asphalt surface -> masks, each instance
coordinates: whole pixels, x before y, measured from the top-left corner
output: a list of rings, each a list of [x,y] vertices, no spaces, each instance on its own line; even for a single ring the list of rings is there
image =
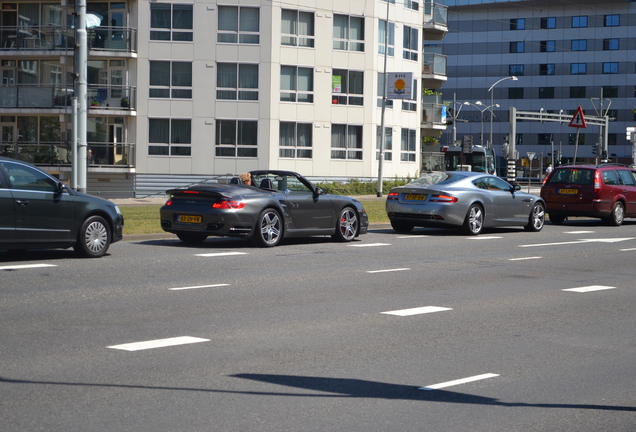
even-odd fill
[[[171,238],[114,243],[106,257],[95,260],[77,258],[72,250],[39,251],[13,255],[0,251],[0,430],[97,431],[363,431],[412,430],[469,432],[636,431],[636,396],[634,384],[636,341],[634,262],[636,250],[636,221],[629,220],[621,227],[609,227],[592,220],[579,220],[559,226],[547,224],[541,233],[529,233],[517,228],[489,230],[479,237],[467,237],[451,230],[415,229],[409,236],[377,228],[350,244],[336,243],[328,237],[288,240],[276,248],[262,249],[242,240],[213,238],[194,248]]]

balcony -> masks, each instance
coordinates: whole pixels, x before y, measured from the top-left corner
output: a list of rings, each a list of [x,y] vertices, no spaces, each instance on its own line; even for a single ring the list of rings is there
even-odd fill
[[[446,130],[447,126],[446,121],[446,105],[439,103],[422,103],[422,114],[421,129],[440,131]],[[423,131],[422,135],[426,135]]]
[[[67,113],[67,108],[71,106],[71,102],[74,95],[74,90],[72,86],[65,86],[46,84],[19,84],[0,87],[0,112],[10,109],[26,108],[31,109],[62,109]],[[107,111],[115,111],[112,115],[135,115],[136,107],[136,87],[128,86],[110,86],[88,85],[87,94],[87,107]]]
[[[70,143],[52,142],[28,143],[15,143],[1,142],[0,147],[0,155],[36,164],[51,166],[61,166],[70,165],[72,160],[72,147]],[[135,143],[99,143],[89,142],[87,150],[88,166],[123,169],[130,169],[135,167]]]
[[[425,40],[437,41],[442,40],[445,35],[448,31],[448,7],[444,5],[439,4],[428,1],[424,2],[423,38]]]
[[[4,54],[8,51],[17,56],[22,55],[32,55],[35,51],[39,55],[60,55],[59,51],[72,51],[75,47],[75,29],[51,26],[23,27],[13,27],[2,26],[0,30],[0,49]],[[98,27],[87,30],[87,36],[89,55],[99,55],[105,52],[111,53],[116,52],[123,53],[125,57],[135,57],[137,50],[137,30],[129,27]]]
[[[447,56],[439,54],[429,53],[423,53],[422,80],[422,88],[437,89],[442,87],[443,83],[447,81],[447,77],[446,73],[447,67]]]

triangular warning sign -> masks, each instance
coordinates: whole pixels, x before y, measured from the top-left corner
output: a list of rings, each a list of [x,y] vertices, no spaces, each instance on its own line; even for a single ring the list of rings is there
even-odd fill
[[[582,107],[580,106],[579,106],[576,111],[569,124],[569,127],[583,128],[587,127]]]

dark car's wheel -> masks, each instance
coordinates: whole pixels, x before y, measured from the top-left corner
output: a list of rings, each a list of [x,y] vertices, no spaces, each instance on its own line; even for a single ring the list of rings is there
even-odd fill
[[[356,237],[358,230],[358,218],[356,212],[350,207],[345,207],[340,213],[336,225],[336,233],[332,236],[335,240],[343,242],[350,242]]]
[[[528,224],[524,227],[526,231],[536,232],[541,231],[544,225],[545,219],[545,209],[543,204],[539,202],[535,203],[529,216]]]
[[[615,226],[619,226],[623,223],[624,217],[624,207],[622,202],[619,201],[614,204],[611,215],[608,217],[603,219],[604,222],[610,225]]]
[[[177,237],[182,241],[188,244],[197,244],[201,243],[206,240],[208,236],[204,234],[192,233],[177,233]]]
[[[258,218],[257,224],[254,231],[253,240],[256,245],[264,247],[272,247],[278,245],[282,238],[282,222],[279,213],[272,209],[266,209],[261,212]]]
[[[80,227],[74,249],[79,255],[89,258],[97,258],[103,256],[107,251],[111,242],[111,233],[110,228],[106,221],[101,216],[92,216],[83,221]]]
[[[548,213],[549,219],[552,224],[559,225],[563,224],[566,218],[566,216],[558,214],[556,214]]]
[[[399,233],[407,233],[411,232],[414,228],[414,225],[412,224],[401,222],[395,221],[391,221],[391,225],[394,230]]]
[[[484,215],[482,207],[478,204],[473,204],[469,209],[466,216],[464,223],[462,227],[462,231],[466,234],[473,235],[477,235],[481,233],[483,227]]]

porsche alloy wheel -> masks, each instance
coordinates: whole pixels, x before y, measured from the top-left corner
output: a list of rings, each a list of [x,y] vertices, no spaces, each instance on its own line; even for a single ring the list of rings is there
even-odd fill
[[[259,216],[255,230],[253,235],[253,239],[256,244],[263,247],[272,247],[278,245],[282,238],[282,222],[278,212],[272,209],[265,209]]]
[[[481,233],[483,227],[484,215],[482,208],[479,204],[473,204],[469,209],[462,227],[463,232],[470,235],[477,235]]]
[[[335,240],[343,242],[350,242],[356,237],[358,230],[358,218],[356,212],[350,207],[346,207],[340,212],[336,226],[336,233],[332,236]]]

